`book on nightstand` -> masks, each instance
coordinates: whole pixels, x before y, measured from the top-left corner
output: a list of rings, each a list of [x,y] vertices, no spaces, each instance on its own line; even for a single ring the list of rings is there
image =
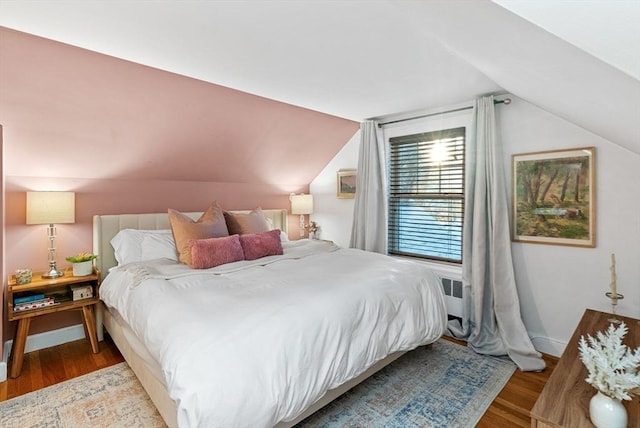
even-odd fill
[[[45,297],[45,298],[38,300],[28,302],[19,304],[14,304],[13,308],[14,312],[18,312],[36,309],[53,305],[57,303],[53,297]]]
[[[23,295],[15,297],[14,298],[14,305],[23,304],[29,302],[45,299],[45,295],[42,293],[36,293],[34,294]]]
[[[72,301],[72,297],[70,293],[68,292],[59,292],[57,293],[52,293],[47,295],[47,297],[50,297],[54,299],[56,303],[59,303],[68,302]]]

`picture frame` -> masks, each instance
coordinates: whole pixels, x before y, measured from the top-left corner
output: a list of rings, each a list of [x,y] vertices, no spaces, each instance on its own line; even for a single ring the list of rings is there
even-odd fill
[[[357,169],[345,169],[337,171],[337,197],[345,199],[351,198],[355,198],[356,188],[356,177]]]
[[[595,163],[595,147],[583,147],[579,148],[535,152],[512,155],[512,241],[519,242],[584,247],[596,247],[596,236]]]

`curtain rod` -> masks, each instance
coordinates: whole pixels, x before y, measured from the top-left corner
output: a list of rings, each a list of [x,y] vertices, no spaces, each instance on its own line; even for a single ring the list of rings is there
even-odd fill
[[[381,127],[386,125],[398,123],[412,120],[434,116],[451,113],[472,109],[474,106],[466,106],[455,109],[439,112],[432,113],[418,116],[391,121],[380,123],[379,122],[378,127]],[[506,98],[503,100],[494,100],[494,104],[500,104],[505,103],[503,104],[507,105],[511,103],[511,98]]]

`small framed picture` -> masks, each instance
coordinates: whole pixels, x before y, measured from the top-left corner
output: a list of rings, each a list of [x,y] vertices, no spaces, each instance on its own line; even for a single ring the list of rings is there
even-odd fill
[[[512,237],[513,241],[586,247],[595,247],[595,147],[587,147],[573,149],[517,154],[512,156]]]
[[[356,190],[356,169],[345,169],[337,171],[337,198],[354,198]]]

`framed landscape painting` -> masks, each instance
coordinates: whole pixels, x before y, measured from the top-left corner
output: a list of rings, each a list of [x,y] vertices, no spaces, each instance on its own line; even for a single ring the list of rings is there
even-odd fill
[[[512,241],[548,244],[590,247],[595,247],[595,147],[569,149],[512,155]]]
[[[337,173],[337,198],[354,198],[356,190],[356,169],[349,169],[347,170],[339,170]]]

